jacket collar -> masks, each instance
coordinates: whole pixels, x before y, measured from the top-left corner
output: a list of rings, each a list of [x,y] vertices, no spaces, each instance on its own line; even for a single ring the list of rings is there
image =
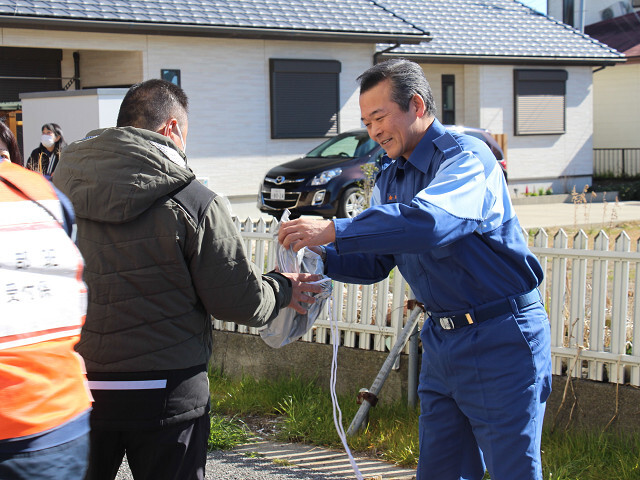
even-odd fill
[[[402,156],[400,165],[404,166],[404,162],[409,162],[418,170],[426,174],[428,170],[436,149],[435,141],[439,138],[446,134],[447,132],[443,125],[435,118],[418,144],[407,161]]]

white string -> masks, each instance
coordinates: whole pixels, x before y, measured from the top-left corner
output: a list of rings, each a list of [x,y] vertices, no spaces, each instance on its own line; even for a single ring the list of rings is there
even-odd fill
[[[363,480],[363,477],[348,446],[346,436],[342,422],[342,413],[339,406],[335,389],[337,377],[337,356],[340,340],[337,317],[333,308],[333,294],[329,300],[329,312],[333,352],[331,368],[330,389],[332,401],[334,422],[336,429],[348,456],[351,465],[356,475],[357,480]]]

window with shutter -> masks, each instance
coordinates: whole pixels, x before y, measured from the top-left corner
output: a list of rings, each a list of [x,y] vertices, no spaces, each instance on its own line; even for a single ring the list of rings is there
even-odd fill
[[[515,112],[515,135],[565,134],[566,108],[565,100],[566,92],[566,83],[568,76],[567,72],[563,70],[514,70]]]
[[[332,136],[338,134],[339,90],[339,74],[341,70],[341,62],[329,60],[304,60],[270,59],[271,118],[271,138],[314,138]]]

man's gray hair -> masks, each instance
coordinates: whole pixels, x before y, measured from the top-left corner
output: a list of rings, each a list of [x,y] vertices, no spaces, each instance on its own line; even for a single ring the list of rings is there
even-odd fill
[[[360,85],[360,94],[364,93],[384,80],[389,79],[392,86],[392,99],[394,103],[398,104],[402,111],[408,111],[411,100],[415,94],[420,95],[425,103],[427,112],[431,117],[436,115],[437,109],[430,86],[421,67],[417,63],[404,59],[391,59],[375,65],[367,70],[357,78]]]

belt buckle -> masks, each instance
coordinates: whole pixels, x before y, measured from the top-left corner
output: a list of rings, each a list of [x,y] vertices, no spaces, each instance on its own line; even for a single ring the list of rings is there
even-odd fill
[[[439,320],[441,327],[446,330],[450,330],[455,328],[453,321],[452,321],[451,317],[440,317]]]

